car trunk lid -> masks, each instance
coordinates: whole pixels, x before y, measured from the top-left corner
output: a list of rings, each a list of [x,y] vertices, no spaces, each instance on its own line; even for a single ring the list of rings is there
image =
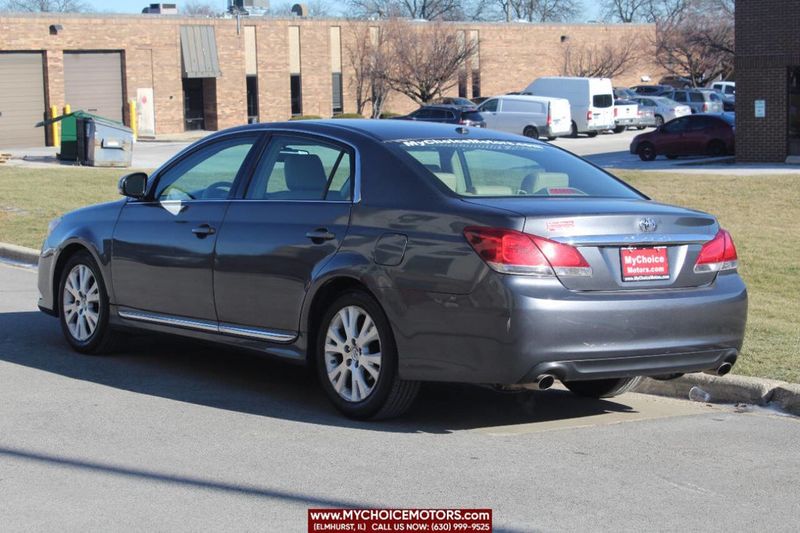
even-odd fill
[[[694,265],[703,243],[711,240],[720,227],[712,216],[692,210],[643,200],[564,198],[481,198],[468,201],[516,212],[525,217],[523,232],[577,247],[592,269],[591,276],[558,276],[563,285],[571,290],[590,291],[620,291],[650,289],[671,289],[703,286],[713,281],[716,273],[694,272]]]

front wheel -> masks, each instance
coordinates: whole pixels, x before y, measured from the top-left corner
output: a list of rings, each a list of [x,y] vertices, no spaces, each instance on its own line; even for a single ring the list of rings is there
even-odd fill
[[[663,126],[664,122],[664,120],[662,116],[660,115],[656,115],[655,117],[656,127],[660,127]]]
[[[64,336],[73,349],[79,352],[89,354],[100,354],[113,350],[114,334],[109,325],[109,301],[100,270],[92,256],[86,250],[75,254],[68,259],[59,281],[59,318]]]
[[[613,129],[613,133],[618,134],[623,133],[626,129],[626,127],[624,126],[618,126]]]
[[[634,377],[630,378],[604,379],[598,380],[576,381],[567,381],[562,383],[572,392],[580,396],[595,398],[608,398],[618,396],[632,390],[640,381],[642,377]]]
[[[598,132],[596,131],[591,131],[587,132],[588,137],[593,138],[597,136],[598,134]]]
[[[524,127],[523,134],[525,136],[534,139],[539,139],[539,133],[538,131],[535,127],[529,126],[525,128]]]
[[[398,360],[396,347],[390,325],[378,303],[366,292],[354,291],[342,295],[332,303],[323,317],[317,338],[316,365],[321,384],[329,398],[340,411],[349,417],[357,419],[385,419],[401,415],[411,406],[419,388],[419,382],[402,380],[398,376]]]
[[[641,144],[638,148],[637,152],[639,156],[642,161],[652,161],[656,159],[656,151],[654,146],[650,142],[646,142]]]

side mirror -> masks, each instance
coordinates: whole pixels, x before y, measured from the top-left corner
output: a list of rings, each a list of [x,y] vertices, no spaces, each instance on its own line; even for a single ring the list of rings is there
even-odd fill
[[[119,180],[118,187],[119,193],[124,196],[136,199],[141,199],[145,197],[147,186],[147,174],[140,172],[136,172],[124,176]]]

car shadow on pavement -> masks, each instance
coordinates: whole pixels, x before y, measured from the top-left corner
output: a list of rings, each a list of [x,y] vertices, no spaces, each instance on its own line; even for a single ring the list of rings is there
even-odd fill
[[[445,433],[453,431],[583,418],[611,412],[636,412],[628,406],[612,401],[580,398],[561,390],[515,393],[502,393],[486,387],[455,384],[426,384],[411,410],[400,419],[378,422],[362,422],[350,420],[339,414],[326,399],[312,372],[303,367],[265,357],[259,354],[153,333],[130,335],[119,352],[108,356],[85,356],[72,351],[63,339],[58,321],[39,312],[0,313],[0,360],[72,378],[142,394],[266,417],[375,431]]]

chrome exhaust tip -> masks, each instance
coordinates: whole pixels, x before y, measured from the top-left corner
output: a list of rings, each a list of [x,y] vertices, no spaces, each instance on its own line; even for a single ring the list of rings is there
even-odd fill
[[[544,374],[536,377],[536,385],[539,390],[544,390],[549,389],[553,385],[555,381],[555,377],[550,374]]]
[[[721,377],[729,373],[732,369],[733,363],[726,361],[721,364],[720,366],[715,369],[710,369],[704,372],[711,375],[712,375]]]

